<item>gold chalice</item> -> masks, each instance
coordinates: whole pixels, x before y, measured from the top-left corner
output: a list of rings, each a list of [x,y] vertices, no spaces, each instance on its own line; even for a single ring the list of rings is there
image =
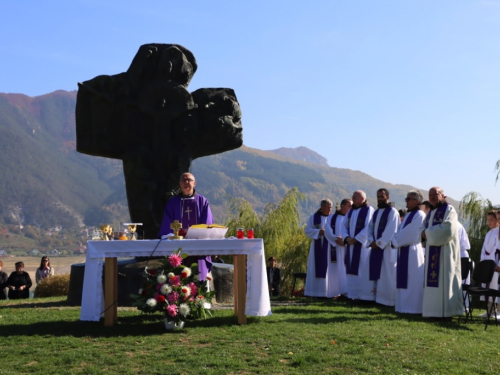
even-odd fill
[[[123,223],[124,226],[125,224],[128,228],[128,229],[130,236],[130,240],[136,240],[136,234],[137,226],[142,225],[144,225],[141,223]]]
[[[108,224],[101,224],[100,226],[101,230],[103,233],[103,240],[109,240],[112,232],[112,227]]]

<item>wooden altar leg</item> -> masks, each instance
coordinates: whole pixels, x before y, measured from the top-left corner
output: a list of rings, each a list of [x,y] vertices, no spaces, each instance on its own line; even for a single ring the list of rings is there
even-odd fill
[[[233,287],[234,313],[235,316],[238,316],[238,256],[234,254],[233,259]]]
[[[235,314],[238,318],[238,324],[246,324],[245,306],[246,300],[246,283],[247,279],[246,268],[246,255],[234,255],[235,260],[235,264],[234,268],[235,274]]]
[[[112,326],[117,319],[117,258],[105,258],[105,317],[104,322],[105,326]]]

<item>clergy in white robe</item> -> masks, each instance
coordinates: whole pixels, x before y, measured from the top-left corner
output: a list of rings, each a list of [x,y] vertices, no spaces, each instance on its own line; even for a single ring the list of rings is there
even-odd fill
[[[481,261],[486,260],[494,260],[499,266],[500,260],[500,249],[499,230],[497,218],[495,211],[489,211],[487,218],[487,222],[490,229],[487,233],[485,237],[481,252],[480,259]],[[499,285],[498,282],[499,276],[499,272],[494,272],[493,278],[490,283],[481,285],[485,287],[492,289],[498,289]],[[487,313],[479,315],[481,317],[487,317]],[[488,304],[489,308],[491,305],[491,298]],[[497,298],[497,304],[500,303],[500,299]],[[484,296],[480,298],[484,301]],[[497,306],[497,311],[499,311],[499,306]]]
[[[329,281],[334,275],[334,269],[330,265],[329,256],[330,258],[330,244],[324,235],[328,217],[331,213],[332,209],[332,202],[325,198],[321,203],[320,209],[308,219],[304,234],[313,240],[310,246],[307,269],[305,289],[304,295],[312,297],[334,297],[333,292],[329,290]]]
[[[423,199],[422,194],[418,191],[413,190],[407,193],[406,203],[408,211],[399,227],[398,231],[392,240],[394,247],[398,249],[398,254],[396,272],[396,292],[395,311],[401,313],[418,314],[422,314],[423,296],[425,251],[421,243],[421,233],[420,229],[425,219],[425,213],[419,207]]]
[[[338,296],[343,294],[347,294],[347,286],[345,262],[345,247],[341,233],[341,229],[346,215],[349,211],[352,205],[352,201],[349,199],[344,199],[341,203],[340,210],[337,211],[328,218],[325,229],[325,236],[330,244],[330,261],[329,270],[331,267],[331,271],[329,274],[328,285],[329,293]]]
[[[454,208],[446,202],[442,188],[434,187],[429,190],[429,201],[433,207],[427,215],[421,228],[422,238],[426,240],[425,272],[424,277],[424,295],[422,315],[426,317],[437,317],[446,318],[463,314],[463,301],[461,283],[461,272],[460,247],[458,233],[458,221],[457,214]]]
[[[347,292],[348,298],[356,300],[358,299],[371,301],[375,300],[374,282],[369,280],[369,261],[370,253],[368,237],[368,228],[370,220],[373,214],[373,209],[366,201],[366,196],[365,192],[358,190],[353,193],[353,204],[351,209],[344,220],[344,224],[342,228],[342,236],[346,245],[346,266]]]
[[[395,306],[396,280],[396,262],[397,252],[392,246],[391,242],[397,231],[400,221],[399,212],[389,204],[390,195],[388,189],[382,188],[377,191],[377,195],[378,207],[375,211],[370,221],[368,234],[371,250],[369,262],[369,279],[374,282],[375,298],[375,302],[388,306]]]

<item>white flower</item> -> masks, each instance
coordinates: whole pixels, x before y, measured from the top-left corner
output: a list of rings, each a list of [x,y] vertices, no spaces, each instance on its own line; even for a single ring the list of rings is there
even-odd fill
[[[167,275],[169,279],[175,276],[175,274],[171,272],[169,273],[167,274],[169,275]]]
[[[209,303],[206,302],[203,304],[203,308],[206,309],[211,309],[212,305]]]
[[[184,316],[186,316],[190,313],[190,309],[188,305],[184,303],[179,305],[179,313]]]
[[[162,274],[163,275],[159,275],[157,278],[157,282],[160,284],[164,284],[167,280],[167,277],[166,276]]]
[[[164,295],[166,295],[172,292],[172,288],[169,284],[165,284],[161,286],[160,292]]]
[[[141,295],[143,291],[143,288],[140,288],[138,292],[139,295]]]
[[[183,268],[183,269],[181,273],[181,276],[182,278],[186,278],[190,276],[191,276],[192,272],[191,269],[192,268],[187,267]]]
[[[185,296],[189,296],[191,293],[191,288],[187,286],[183,286],[181,290],[182,290],[182,292]]]
[[[157,301],[153,298],[149,298],[146,302],[146,304],[150,307],[155,307],[157,305]]]

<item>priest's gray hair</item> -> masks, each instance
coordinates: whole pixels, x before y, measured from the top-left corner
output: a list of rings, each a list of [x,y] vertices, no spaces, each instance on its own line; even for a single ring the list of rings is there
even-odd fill
[[[417,200],[419,205],[422,204],[423,200],[423,194],[418,190],[412,190],[410,191],[406,194],[410,196],[414,199]]]
[[[323,199],[321,202],[321,207],[326,206],[333,206],[333,204],[331,200],[329,199]]]

